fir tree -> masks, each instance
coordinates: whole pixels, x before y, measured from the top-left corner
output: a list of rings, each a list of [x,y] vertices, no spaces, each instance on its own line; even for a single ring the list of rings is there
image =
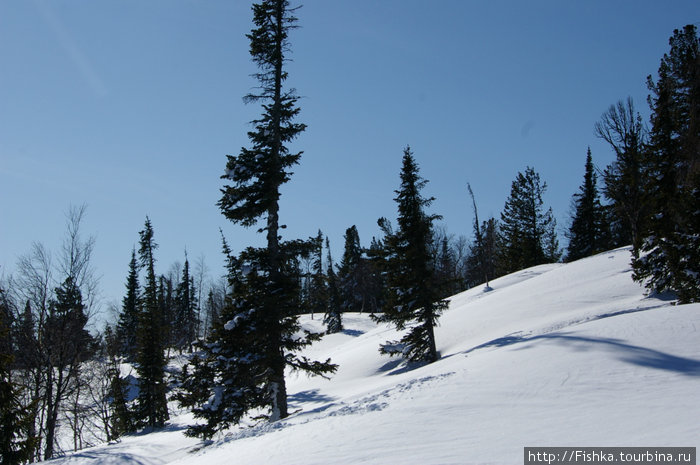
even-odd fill
[[[574,204],[575,210],[569,231],[569,243],[567,251],[567,261],[572,261],[598,253],[608,249],[610,244],[609,239],[609,230],[603,208],[601,204],[597,187],[596,177],[590,148],[588,148],[585,167],[584,182],[580,187],[578,193],[574,194]]]
[[[34,420],[31,409],[21,404],[21,388],[12,381],[12,375],[11,366],[13,362],[12,347],[10,336],[10,323],[11,309],[7,302],[4,290],[0,287],[0,465],[16,465],[30,461],[33,456],[33,452],[36,445],[36,439],[31,434],[33,427]]]
[[[328,334],[336,333],[343,330],[340,292],[338,286],[338,280],[335,271],[328,238],[326,238],[327,260],[328,263],[327,268],[328,293],[327,306],[324,321],[326,325]]]
[[[127,380],[121,376],[120,361],[120,355],[122,343],[110,326],[106,326],[104,338],[108,365],[107,374],[109,378],[109,386],[108,390],[110,414],[107,440],[112,441],[117,439],[123,435],[134,431],[133,416],[128,404],[128,395],[129,385]]]
[[[344,238],[344,252],[338,270],[338,286],[341,298],[341,311],[346,312],[362,312],[364,304],[363,291],[363,263],[362,250],[358,231],[355,224],[346,230]]]
[[[185,262],[183,267],[181,279],[175,291],[175,342],[176,346],[181,349],[186,348],[190,351],[197,335],[197,308],[196,291],[193,278],[190,274],[188,258],[185,256]]]
[[[88,320],[86,314],[81,292],[70,275],[59,287],[55,288],[55,299],[50,302],[49,310],[43,330],[43,337],[45,345],[45,356],[48,363],[46,400],[46,433],[44,457],[48,458],[53,457],[55,448],[59,413],[69,391],[78,375],[80,364],[89,357],[93,338],[85,328]]]
[[[493,266],[489,266],[488,258],[489,258],[487,247],[486,232],[479,222],[478,213],[475,197],[470,184],[467,182],[467,189],[472,201],[474,217],[473,225],[474,235],[474,243],[472,255],[474,261],[473,266],[480,278],[483,278],[486,288],[490,288],[489,283],[489,277],[493,277]]]
[[[165,369],[166,363],[164,351],[163,324],[161,310],[158,304],[156,275],[154,267],[155,261],[154,252],[157,246],[153,238],[154,234],[150,219],[147,218],[143,229],[140,233],[140,246],[139,250],[140,264],[146,271],[143,293],[141,298],[142,304],[142,309],[139,316],[138,349],[136,370],[139,375],[139,391],[137,400],[136,419],[139,424],[152,428],[162,427],[169,418],[166,396],[167,388],[165,377]]]
[[[540,264],[557,261],[560,257],[555,229],[556,225],[551,208],[545,211],[542,197],[547,188],[546,183],[541,182],[539,174],[535,172],[533,168],[527,167],[525,173],[518,173],[516,180],[512,183],[510,196],[507,200],[501,215],[499,243],[500,259],[499,259],[501,271],[505,274]]]
[[[381,240],[373,237],[369,247],[366,251],[366,274],[368,293],[367,303],[371,314],[382,311],[385,301],[385,291],[384,262],[386,254],[385,247]]]
[[[410,148],[405,147],[401,173],[401,184],[394,200],[398,203],[398,231],[394,234],[387,226],[386,220],[380,220],[386,235],[386,244],[388,251],[388,302],[384,310],[384,314],[376,318],[379,322],[392,322],[398,330],[410,329],[399,341],[388,342],[380,347],[380,352],[391,355],[401,355],[411,361],[435,362],[438,358],[434,332],[434,328],[441,313],[448,305],[448,301],[440,299],[434,260],[430,252],[433,237],[432,224],[440,216],[427,214],[425,210],[434,199],[423,197],[420,192],[427,182],[419,174],[419,170]]]
[[[648,182],[646,199],[650,209],[648,228],[642,247],[642,253],[633,263],[635,279],[644,282],[649,289],[658,292],[670,290],[676,292],[680,302],[691,302],[700,301],[700,211],[700,100],[700,42],[695,25],[687,25],[681,30],[675,30],[669,41],[671,51],[662,58],[656,83],[648,76],[648,86],[652,94],[648,99],[652,110],[650,142],[645,165]]]
[[[259,231],[266,234],[267,246],[258,250],[247,249],[239,261],[246,266],[254,266],[255,272],[246,276],[242,288],[262,298],[255,300],[236,291],[235,301],[236,313],[250,305],[249,318],[236,320],[249,326],[249,331],[257,331],[256,346],[250,348],[261,358],[256,363],[256,381],[264,392],[265,402],[270,408],[270,420],[276,420],[288,416],[285,367],[289,365],[316,373],[328,373],[334,370],[334,365],[300,363],[292,354],[312,339],[294,340],[292,335],[299,328],[296,317],[299,295],[295,264],[302,248],[310,249],[309,245],[302,246],[298,241],[281,242],[279,211],[280,187],[290,180],[292,167],[299,162],[301,153],[290,153],[288,146],[305,128],[304,124],[292,122],[300,111],[296,105],[298,98],[293,90],[284,90],[286,54],[289,50],[288,34],[298,20],[286,0],[265,0],[253,5],[255,27],[247,36],[250,41],[250,55],[260,70],[255,76],[259,82],[258,93],[246,95],[247,102],[262,102],[263,113],[260,119],[253,121],[254,129],[248,133],[251,148],[242,148],[238,156],[229,155],[224,178],[232,182],[223,189],[219,205],[224,215],[232,221],[245,227],[254,226],[264,218],[265,224]],[[231,320],[222,316],[225,325]],[[222,337],[222,343],[230,339]]]
[[[179,328],[176,327],[177,323],[177,306],[175,292],[175,285],[173,280],[177,275],[177,273],[167,275],[161,275],[157,277],[157,284],[156,299],[161,321],[162,340],[164,349],[170,347],[178,345],[178,332]]]
[[[323,236],[320,229],[312,244],[313,249],[312,254],[312,273],[309,280],[308,306],[312,316],[316,313],[325,313],[328,303],[328,298],[327,279],[324,271],[323,262]]]
[[[440,291],[440,298],[448,297],[457,293],[456,260],[453,252],[451,248],[447,237],[442,237],[438,244],[439,246],[435,260],[435,265],[436,277]]]
[[[276,362],[271,345],[272,339],[259,329],[271,326],[269,308],[275,301],[279,304],[293,302],[299,291],[298,279],[290,278],[281,289],[289,294],[278,293],[274,295],[270,293],[269,279],[264,267],[266,256],[264,249],[248,248],[237,257],[233,256],[228,246],[224,240],[224,249],[227,259],[229,286],[232,291],[227,297],[221,316],[221,324],[213,326],[211,340],[201,345],[201,356],[195,357],[180,379],[182,384],[181,389],[176,398],[182,406],[191,408],[196,418],[202,419],[206,422],[191,426],[187,434],[196,436],[209,437],[216,432],[238,423],[245,414],[252,409],[260,409],[263,415],[266,410],[272,415],[276,415],[271,406],[271,396],[275,394],[274,372],[270,366]],[[329,362],[314,362],[295,353],[322,336],[301,329],[294,308],[284,307],[282,311],[286,316],[279,321],[283,336],[277,349],[285,354],[285,364],[293,369],[320,375],[336,370]],[[288,277],[292,276],[288,269],[283,269],[281,275]],[[301,241],[296,246],[303,248],[309,244]],[[292,260],[285,258],[285,263],[291,265]],[[289,244],[283,250],[294,250]],[[301,253],[301,249],[296,249],[296,254]]]
[[[14,366],[20,369],[28,369],[37,368],[39,364],[40,356],[38,352],[38,343],[36,335],[36,325],[30,302],[28,299],[23,311],[19,316],[15,329],[14,343],[15,347]]]
[[[129,266],[129,271],[126,284],[126,294],[122,301],[122,310],[119,316],[116,332],[116,336],[120,343],[121,347],[121,353],[127,357],[127,359],[133,361],[135,357],[137,349],[137,334],[140,306],[139,296],[138,265],[135,248],[132,252],[132,257]]]

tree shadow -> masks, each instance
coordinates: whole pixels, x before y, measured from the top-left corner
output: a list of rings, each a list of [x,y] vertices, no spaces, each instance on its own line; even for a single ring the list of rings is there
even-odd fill
[[[139,465],[150,465],[153,461],[128,453],[116,452],[108,448],[103,450],[77,452],[70,455],[70,461],[72,462],[76,459],[81,462],[84,461],[87,463],[110,464]]]
[[[542,341],[554,341],[569,347],[578,344],[578,349],[583,350],[597,346],[601,346],[614,350],[621,361],[643,367],[667,371],[693,377],[700,377],[700,360],[675,355],[653,349],[626,343],[620,339],[579,336],[566,332],[548,334],[532,336],[514,334],[493,340],[470,349],[463,353],[469,353],[479,349],[490,347],[503,347],[518,344]],[[531,345],[520,349],[532,347]]]
[[[354,337],[357,337],[364,334],[364,332],[363,331],[347,329],[345,329],[341,331],[342,333],[343,334]]]
[[[392,376],[410,372],[427,365],[429,362],[420,362],[408,361],[402,358],[397,358],[388,361],[377,370],[377,373],[384,373]],[[438,354],[438,360],[440,360],[440,356]]]
[[[335,401],[336,399],[330,396],[323,394],[321,394],[319,389],[312,389],[308,390],[299,392],[288,395],[288,401],[290,404],[307,403],[327,403]]]

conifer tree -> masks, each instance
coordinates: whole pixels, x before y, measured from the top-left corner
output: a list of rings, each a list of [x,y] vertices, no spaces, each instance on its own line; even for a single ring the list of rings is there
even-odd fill
[[[489,289],[489,277],[494,277],[494,266],[489,261],[489,252],[485,228],[480,225],[475,197],[470,184],[467,182],[467,189],[472,201],[474,217],[473,225],[474,235],[474,244],[472,253],[473,261],[473,267],[480,276],[484,281],[486,288]]]
[[[587,153],[585,168],[584,181],[580,187],[578,193],[574,194],[574,204],[575,210],[569,231],[569,243],[567,251],[567,261],[572,261],[598,253],[608,249],[610,244],[609,239],[609,230],[603,208],[601,204],[597,186],[595,169],[593,164],[591,152],[589,147]]]
[[[88,320],[81,292],[74,281],[72,276],[68,276],[61,286],[55,288],[55,298],[50,302],[48,314],[43,328],[44,354],[47,364],[47,387],[45,395],[46,413],[44,457],[49,458],[53,457],[56,444],[56,434],[59,424],[59,413],[79,373],[80,364],[88,358],[90,347],[93,341],[92,337],[85,328]]]
[[[392,322],[398,330],[410,329],[399,341],[388,342],[380,347],[380,352],[391,355],[401,355],[411,361],[435,362],[439,357],[436,346],[434,328],[441,313],[448,306],[448,301],[440,299],[440,292],[435,269],[435,264],[430,252],[433,238],[433,222],[440,216],[427,214],[425,210],[435,198],[424,198],[421,192],[427,181],[420,177],[418,166],[409,147],[405,147],[401,172],[401,183],[395,197],[398,207],[398,230],[394,233],[389,229],[387,220],[380,219],[379,223],[386,235],[388,278],[388,301],[382,316],[375,317],[379,322]]]
[[[519,172],[511,187],[511,194],[507,200],[501,215],[499,243],[501,273],[505,274],[540,264],[557,261],[560,257],[555,228],[556,224],[551,208],[543,212],[544,205],[542,197],[547,188],[546,183],[540,181],[540,175],[528,166],[524,174]]]
[[[121,353],[127,357],[127,359],[133,361],[135,357],[137,349],[137,332],[140,308],[139,293],[140,291],[138,277],[138,263],[135,248],[132,253],[126,285],[126,294],[122,301],[122,310],[119,316],[116,332],[117,339],[120,343],[121,349]]]
[[[700,301],[700,210],[700,109],[700,42],[695,25],[687,25],[681,30],[675,30],[669,41],[670,51],[662,58],[656,83],[648,76],[648,87],[652,94],[648,99],[652,110],[650,142],[644,165],[648,181],[646,202],[649,206],[648,229],[642,248],[642,253],[633,263],[635,279],[644,282],[649,289],[659,292],[670,290],[676,292],[680,302],[691,302]]]
[[[177,316],[177,305],[175,291],[176,285],[173,280],[177,278],[177,273],[171,273],[164,275],[157,276],[157,284],[156,299],[161,320],[161,335],[164,349],[174,346],[178,344],[177,336],[178,330],[176,326]]]
[[[254,29],[247,36],[250,41],[250,55],[260,71],[255,75],[259,83],[256,93],[246,95],[246,102],[262,102],[263,114],[253,122],[254,129],[248,133],[251,148],[242,148],[238,156],[229,155],[224,176],[231,184],[224,187],[218,204],[223,214],[233,222],[248,228],[264,221],[259,231],[266,235],[266,247],[258,249],[247,248],[235,262],[252,271],[239,278],[240,282],[222,314],[223,329],[214,330],[219,350],[235,353],[237,345],[221,331],[243,332],[242,339],[256,341],[246,349],[250,358],[232,360],[225,366],[206,367],[222,374],[222,380],[234,379],[252,393],[245,402],[222,394],[220,408],[245,411],[255,407],[268,408],[271,421],[288,416],[285,368],[289,366],[316,374],[331,373],[336,367],[329,363],[310,362],[294,354],[314,339],[311,333],[299,338],[294,334],[300,329],[297,317],[299,303],[298,256],[312,248],[302,241],[281,241],[279,207],[280,187],[290,180],[292,167],[299,162],[301,153],[290,153],[288,145],[305,129],[305,125],[293,121],[299,112],[295,91],[283,88],[287,77],[285,66],[289,49],[288,33],[295,25],[297,19],[287,0],[264,0],[253,5]],[[242,392],[234,386],[224,386],[227,393]],[[240,417],[236,414],[218,422],[238,421]],[[255,386],[250,386],[248,379],[254,380]]]
[[[645,188],[647,181],[644,176],[644,153],[646,141],[646,134],[641,117],[636,111],[632,98],[614,104],[603,114],[600,121],[595,124],[595,134],[607,142],[616,154],[616,158],[603,172],[604,187],[603,193],[611,202],[612,211],[620,225],[622,239],[633,246],[633,254],[637,256],[640,248],[648,212],[648,205],[645,199]]]
[[[440,290],[440,298],[448,297],[457,293],[456,260],[453,251],[450,246],[448,238],[444,235],[439,241],[437,253],[435,259],[435,265],[436,277]]]
[[[21,404],[21,388],[13,382],[11,367],[13,362],[10,324],[11,309],[7,302],[4,290],[0,287],[0,465],[17,465],[31,460],[36,443],[36,439],[31,434],[33,427],[34,420],[31,409]]]
[[[38,351],[38,343],[36,335],[36,325],[31,306],[31,302],[27,299],[23,312],[19,315],[15,329],[14,341],[15,347],[14,366],[20,369],[29,370],[27,369],[37,368],[40,358]]]
[[[196,291],[193,278],[190,274],[189,262],[186,256],[181,279],[175,291],[175,339],[175,345],[181,349],[186,348],[190,351],[197,335],[197,308]]]
[[[369,247],[366,251],[366,277],[368,285],[368,292],[367,303],[371,314],[382,311],[385,303],[385,289],[384,262],[386,254],[385,248],[383,242],[375,237],[373,237]]]
[[[158,304],[156,275],[154,267],[155,263],[154,251],[158,247],[153,238],[154,234],[150,219],[147,218],[143,229],[140,233],[140,243],[139,254],[141,267],[145,268],[146,273],[142,297],[142,309],[139,316],[138,347],[137,362],[136,368],[139,375],[139,393],[137,399],[136,418],[138,423],[144,426],[154,428],[162,427],[169,418],[166,396],[167,388],[165,377],[165,369],[166,363],[164,350],[163,325],[161,310]]]
[[[108,441],[116,440],[124,434],[134,432],[133,416],[128,404],[128,394],[129,386],[127,380],[121,376],[120,361],[120,353],[122,349],[122,343],[109,325],[105,329],[104,339],[105,343],[108,367],[106,372],[109,379],[108,395],[110,399],[109,406],[110,412],[108,428]]]
[[[327,260],[327,269],[328,293],[327,306],[324,321],[326,325],[328,334],[336,333],[343,330],[340,292],[338,286],[338,280],[335,271],[328,238],[326,238]]]
[[[325,313],[328,303],[328,297],[327,280],[323,265],[323,236],[320,229],[317,234],[312,243],[312,272],[310,278],[308,297],[308,303],[312,316],[316,313]]]
[[[476,286],[483,284],[486,277],[490,280],[499,277],[501,255],[499,251],[499,240],[498,223],[495,218],[490,218],[481,223],[479,230],[482,237],[481,248],[476,240],[469,246],[468,253],[465,259],[465,277],[468,287]],[[488,291],[492,289],[488,283],[484,289]]]
[[[286,293],[270,294],[268,280],[264,267],[265,249],[248,248],[237,257],[233,256],[225,240],[224,251],[227,257],[229,287],[232,291],[227,297],[220,319],[222,323],[213,326],[210,340],[201,345],[201,355],[196,356],[180,378],[182,387],[176,398],[182,406],[191,408],[196,418],[202,419],[206,422],[191,426],[186,434],[208,438],[216,432],[238,423],[250,409],[260,409],[264,415],[265,410],[274,415],[271,407],[272,379],[270,340],[262,331],[270,325],[268,308],[275,302],[282,304],[295,301],[299,292],[299,281],[285,268],[281,274],[289,279],[281,289]],[[328,362],[316,362],[295,353],[322,336],[301,329],[294,309],[287,307],[282,309],[287,316],[279,322],[283,336],[278,350],[285,353],[285,364],[294,370],[301,370],[312,374],[323,375],[336,368]],[[301,248],[308,247],[306,242],[300,240],[297,245]],[[283,250],[293,250],[288,246]]]
[[[364,279],[362,250],[358,231],[355,224],[346,230],[345,235],[344,252],[339,267],[337,276],[339,289],[341,300],[341,311],[346,312],[361,312],[363,308],[363,277]]]

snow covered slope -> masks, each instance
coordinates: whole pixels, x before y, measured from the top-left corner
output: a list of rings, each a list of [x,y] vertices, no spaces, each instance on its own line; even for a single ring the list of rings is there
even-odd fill
[[[379,344],[398,335],[392,328],[374,325],[366,315],[345,314],[345,333],[327,336],[308,351],[317,358],[331,357],[341,368],[331,380],[289,375],[290,410],[297,412],[283,421],[234,430],[208,445],[183,436],[183,427],[191,420],[186,413],[176,416],[171,427],[161,432],[124,438],[121,443],[87,450],[51,463],[85,465],[118,463],[204,465],[255,464],[408,464],[523,463],[523,446],[700,446],[700,304],[678,306],[647,296],[631,279],[629,249],[621,249],[565,265],[546,265],[525,270],[491,282],[491,290],[476,288],[454,296],[435,333],[442,359],[431,365],[408,367],[377,352]],[[305,317],[305,326],[321,328],[318,315],[314,321]]]

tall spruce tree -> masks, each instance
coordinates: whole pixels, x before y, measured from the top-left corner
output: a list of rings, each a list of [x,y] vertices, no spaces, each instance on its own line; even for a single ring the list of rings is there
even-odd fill
[[[320,229],[317,234],[312,243],[312,270],[309,279],[308,304],[312,317],[316,313],[324,314],[328,305],[328,297],[327,280],[323,265],[323,235]]]
[[[469,286],[475,286],[483,284],[486,276],[492,279],[499,277],[499,267],[500,263],[498,222],[493,217],[482,222],[479,229],[482,237],[481,242],[481,246],[475,241],[469,246],[469,250],[466,259],[466,280]],[[488,283],[484,286],[487,291],[492,289]]]
[[[194,280],[190,273],[189,261],[185,255],[185,260],[180,281],[175,290],[174,302],[175,308],[175,315],[174,342],[178,348],[190,350],[197,336],[197,298]]]
[[[246,413],[252,409],[259,409],[272,419],[271,399],[273,384],[272,357],[276,354],[270,347],[270,338],[266,336],[265,329],[271,326],[269,308],[276,302],[280,305],[298,301],[299,282],[288,267],[283,269],[281,275],[287,278],[280,292],[270,294],[268,275],[264,268],[266,257],[265,249],[249,248],[235,257],[224,239],[224,252],[227,258],[228,278],[231,291],[227,297],[220,318],[221,323],[213,325],[210,339],[202,345],[200,352],[187,367],[180,378],[183,389],[175,396],[182,406],[191,408],[195,417],[206,421],[189,428],[187,435],[208,437],[234,424],[238,424]],[[322,335],[302,330],[293,307],[288,305],[282,310],[286,316],[278,323],[282,329],[281,345],[276,349],[285,354],[285,363],[289,368],[314,374],[323,375],[336,369],[329,361],[316,362],[295,353],[317,339]],[[299,240],[297,247],[308,248],[308,243]],[[286,258],[285,262],[292,269],[293,261]],[[283,250],[291,251],[292,247],[288,244]],[[295,253],[302,253],[298,248]]]
[[[355,225],[346,229],[344,237],[344,252],[339,265],[337,277],[338,279],[338,286],[341,298],[341,310],[344,312],[362,312],[364,305],[364,282],[363,284],[364,276],[362,250],[358,231]]]
[[[499,233],[499,247],[500,256],[499,260],[501,272],[505,274],[540,264],[557,261],[560,257],[556,235],[556,223],[551,208],[545,211],[542,197],[547,188],[546,183],[542,182],[538,173],[531,167],[527,167],[524,173],[519,172],[511,187],[511,192],[502,212]]]
[[[223,214],[233,222],[246,227],[254,226],[264,219],[264,226],[258,230],[266,235],[267,246],[260,249],[247,249],[238,260],[241,266],[255,270],[242,277],[243,284],[230,301],[234,308],[229,314],[233,319],[222,316],[223,326],[233,328],[230,322],[235,320],[255,333],[256,345],[249,350],[256,353],[254,366],[256,387],[262,389],[263,404],[270,408],[269,418],[273,421],[288,416],[285,368],[290,366],[317,374],[329,373],[336,369],[331,363],[312,363],[292,354],[314,339],[309,333],[306,338],[295,339],[294,334],[299,328],[297,317],[299,298],[296,261],[301,252],[308,253],[310,246],[299,241],[281,241],[280,234],[279,199],[281,186],[290,180],[292,167],[299,162],[301,153],[290,153],[287,146],[306,128],[305,124],[293,122],[300,110],[296,105],[298,98],[293,90],[283,88],[288,75],[285,69],[286,55],[289,50],[288,32],[295,27],[297,19],[287,0],[266,0],[253,4],[253,22],[255,27],[247,36],[250,41],[250,55],[260,71],[255,75],[259,84],[257,92],[246,96],[246,102],[261,102],[263,110],[262,117],[253,121],[254,129],[247,133],[251,143],[251,148],[242,148],[238,156],[229,155],[224,178],[233,183],[223,188],[219,205]],[[248,317],[235,319],[247,306],[250,311]],[[219,333],[222,345],[230,340]],[[250,295],[240,294],[246,288]]]
[[[670,290],[676,292],[680,302],[700,302],[700,207],[700,109],[700,42],[695,25],[687,25],[681,30],[675,30],[669,41],[670,51],[662,58],[656,83],[648,76],[648,86],[652,94],[648,99],[652,110],[650,142],[644,166],[648,180],[646,201],[649,206],[648,229],[641,249],[642,253],[633,263],[635,279],[645,282],[649,289],[659,292]]]
[[[584,180],[573,200],[575,210],[569,230],[569,242],[566,260],[572,261],[601,252],[609,248],[610,244],[610,235],[605,213],[600,201],[595,170],[592,159],[591,151],[589,146],[587,153],[585,168]]]
[[[112,441],[117,439],[123,435],[134,431],[134,425],[132,419],[132,412],[128,404],[128,396],[129,384],[127,379],[121,376],[120,361],[121,361],[122,343],[111,326],[107,325],[104,332],[104,342],[107,367],[106,374],[108,378],[108,384],[107,392],[109,399],[109,419],[107,423],[107,440]]]
[[[327,262],[327,280],[328,284],[327,289],[328,294],[326,311],[324,318],[324,322],[327,328],[327,333],[331,334],[339,332],[343,330],[340,292],[338,286],[338,280],[335,271],[328,238],[326,236]]]
[[[409,147],[405,147],[400,176],[401,181],[400,188],[395,191],[398,208],[398,230],[393,234],[384,218],[379,221],[386,235],[388,278],[388,301],[383,314],[375,318],[381,322],[389,322],[394,324],[399,331],[409,328],[406,334],[398,341],[390,341],[380,347],[380,352],[391,355],[400,355],[411,361],[435,362],[439,356],[436,346],[434,328],[442,311],[447,308],[448,300],[441,300],[439,283],[431,250],[433,237],[433,222],[441,217],[426,213],[425,209],[430,206],[434,198],[426,198],[420,193],[427,181],[420,177],[418,166]]]
[[[116,332],[116,337],[120,344],[122,354],[126,356],[128,360],[134,361],[137,351],[137,331],[139,318],[140,304],[138,273],[138,263],[135,248],[132,253],[126,285],[126,294],[122,301],[122,310],[119,316]]]
[[[480,225],[475,197],[470,184],[467,182],[467,188],[472,202],[474,217],[473,223],[474,237],[474,244],[472,253],[473,261],[473,267],[476,271],[476,275],[483,279],[487,289],[489,289],[489,277],[493,277],[493,265],[489,266],[489,254],[485,228]]]
[[[139,391],[137,399],[136,420],[140,425],[152,428],[162,427],[169,418],[166,395],[167,391],[167,386],[165,378],[165,341],[163,335],[163,321],[161,309],[158,304],[157,287],[154,252],[157,247],[151,222],[147,217],[143,230],[140,233],[140,246],[139,250],[140,264],[146,271],[143,293],[141,298],[142,308],[139,316],[138,349],[136,370],[139,375]]]
[[[383,242],[375,237],[373,237],[369,247],[365,252],[367,257],[365,262],[366,264],[366,276],[368,293],[367,304],[371,314],[382,311],[385,301],[385,277],[383,273],[384,268],[385,250]]]
[[[33,451],[36,445],[36,439],[32,434],[34,420],[31,409],[21,403],[21,387],[14,383],[12,379],[12,366],[13,362],[11,334],[10,327],[12,312],[4,290],[0,287],[0,465],[17,465],[30,461],[33,455]]]

